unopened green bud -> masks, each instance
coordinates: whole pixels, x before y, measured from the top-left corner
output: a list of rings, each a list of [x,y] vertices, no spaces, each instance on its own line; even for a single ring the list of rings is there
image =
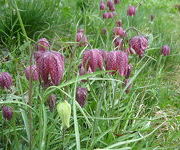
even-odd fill
[[[62,101],[64,102],[60,102],[57,106],[57,110],[61,120],[62,120],[62,124],[63,128],[69,128],[70,124],[71,109],[71,105],[66,101]]]

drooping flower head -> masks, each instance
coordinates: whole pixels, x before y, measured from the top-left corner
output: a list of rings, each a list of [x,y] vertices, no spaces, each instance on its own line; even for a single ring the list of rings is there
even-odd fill
[[[107,3],[107,7],[108,7],[110,11],[115,11],[115,6],[113,1],[112,0],[108,0]]]
[[[105,12],[104,14],[103,12],[103,17],[104,19],[108,19],[112,18],[117,14],[114,12]]]
[[[38,40],[37,45],[37,50],[40,51],[45,51],[49,49],[50,47],[50,45],[47,39],[46,38],[42,38]]]
[[[11,75],[7,72],[4,72],[0,73],[0,87],[4,89],[6,88],[9,89],[12,85],[12,79]]]
[[[69,128],[70,127],[70,123],[71,111],[71,105],[65,100],[66,101],[59,102],[57,106],[57,110],[58,114],[59,115],[62,122],[62,127],[65,128]]]
[[[170,51],[171,51],[169,46],[168,45],[164,45],[161,50],[161,54],[165,56],[170,55]]]
[[[37,63],[36,65],[38,69],[39,74],[41,78],[44,82],[44,84],[46,84],[50,82],[51,80],[54,85],[58,85],[62,79],[63,78],[64,68],[64,58],[59,52],[51,51],[46,51],[48,52],[44,52],[41,56],[36,62]]]
[[[92,72],[93,72],[97,71],[95,70],[98,69],[102,70],[103,66],[103,54],[100,50],[96,49],[92,49],[90,50],[85,50],[83,54],[83,60],[82,62],[85,69],[88,70],[89,66],[91,68]]]
[[[34,81],[39,79],[39,75],[36,65],[31,65],[33,66],[28,66],[25,70],[25,75],[28,81],[29,80],[30,80],[31,77],[33,81],[34,79]]]
[[[126,34],[125,30],[121,27],[115,27],[114,30],[114,34],[121,37],[124,37]]]
[[[99,8],[100,6],[100,10],[105,10],[106,8],[106,6],[104,2],[102,1],[101,0],[100,4]]]
[[[81,46],[85,46],[89,43],[88,42],[86,35],[84,34],[84,30],[83,29],[79,29],[76,34],[76,42],[78,42],[78,45]]]
[[[128,69],[128,57],[127,53],[126,53],[122,51],[112,51],[108,53],[107,57],[106,66],[106,70],[110,70],[114,71],[110,73],[113,74],[117,71],[118,71],[118,73],[122,76],[126,76]]]
[[[5,120],[11,120],[11,119],[13,115],[13,111],[11,107],[7,106],[2,106],[2,113]]]
[[[80,106],[83,107],[85,105],[87,97],[87,91],[88,93],[87,88],[85,88],[77,87],[76,92],[76,99]]]
[[[135,16],[136,12],[136,7],[134,6],[129,6],[127,11],[127,15],[130,16]]]
[[[148,47],[148,39],[146,37],[142,36],[136,36],[132,38],[131,39],[129,43],[130,48],[134,49],[136,53],[140,56],[143,56],[145,51]]]
[[[120,0],[114,0],[114,4],[119,4],[120,2]]]

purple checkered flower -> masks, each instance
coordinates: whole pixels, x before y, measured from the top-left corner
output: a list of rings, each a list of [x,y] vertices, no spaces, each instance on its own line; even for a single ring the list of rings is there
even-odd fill
[[[42,53],[41,57],[35,62],[37,63],[36,65],[38,69],[39,74],[42,80],[43,80],[45,85],[52,82],[54,85],[58,85],[62,79],[63,78],[64,68],[64,57],[58,52],[52,51],[49,51]]]
[[[170,55],[170,51],[171,51],[169,46],[168,45],[164,45],[161,50],[162,55],[166,56],[169,55]]]
[[[34,81],[39,79],[39,75],[36,65],[31,65],[33,66],[28,66],[25,70],[25,75],[28,81],[29,80],[30,80],[31,77],[33,81],[34,79]]]
[[[129,6],[127,11],[127,15],[130,16],[135,16],[136,12],[136,7],[134,6]]]
[[[12,81],[13,83],[11,75],[7,72],[3,72],[1,73],[0,74],[0,87],[4,89],[6,88],[9,89],[12,85]]]
[[[100,10],[105,10],[106,8],[106,4],[102,1],[101,0],[100,4],[99,8],[100,6]]]
[[[148,47],[148,39],[146,37],[142,36],[136,36],[132,38],[131,39],[129,43],[130,47],[131,50],[131,47],[134,51],[135,49],[135,51],[139,56],[143,56],[145,51]]]
[[[119,4],[120,2],[120,0],[114,0],[114,4]]]
[[[76,99],[80,106],[83,107],[84,106],[86,102],[87,96],[88,93],[87,88],[85,88],[77,87],[76,92]]]
[[[112,51],[108,53],[106,63],[106,70],[110,70],[114,71],[110,73],[113,74],[117,71],[121,76],[125,76],[127,75],[128,67],[128,57],[127,53],[120,51]]]
[[[88,42],[86,35],[84,34],[84,30],[83,29],[79,29],[76,34],[76,42],[78,42],[78,45],[81,46],[85,46],[89,43]]]
[[[123,37],[126,35],[125,30],[121,27],[115,27],[114,30],[114,34],[118,36]]]
[[[104,62],[103,58],[103,54],[106,54],[104,53],[100,50],[96,49],[90,49],[92,50],[88,50],[84,51],[83,55],[83,59],[82,63],[83,61],[83,65],[86,71],[87,69],[88,71],[89,67],[90,67],[92,71],[93,72],[97,71],[95,70],[98,69],[102,70],[103,68],[103,60]]]
[[[110,11],[115,11],[115,6],[113,1],[112,0],[108,0],[107,3],[107,5]]]
[[[13,109],[11,107],[7,106],[2,106],[2,113],[5,120],[11,120],[13,115]]]

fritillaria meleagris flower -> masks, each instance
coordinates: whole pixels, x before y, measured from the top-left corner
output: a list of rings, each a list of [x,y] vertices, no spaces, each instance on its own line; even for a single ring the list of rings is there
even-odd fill
[[[119,4],[120,2],[120,0],[114,0],[114,4]]]
[[[49,49],[50,47],[50,45],[47,39],[46,38],[42,38],[38,40],[37,45],[37,50],[40,51],[45,51]]]
[[[38,69],[39,75],[44,82],[44,84],[46,84],[50,83],[50,80],[54,85],[58,85],[62,79],[63,78],[64,68],[64,57],[58,52],[52,51],[48,51],[43,53],[42,53],[41,57],[35,62],[37,63],[36,65]]]
[[[116,21],[116,25],[117,27],[121,27],[122,26],[122,22],[123,21],[120,20]]]
[[[170,47],[168,45],[164,45],[161,50],[162,55],[166,56],[169,55],[170,55]]]
[[[127,15],[130,16],[135,16],[136,12],[136,7],[134,6],[129,6],[127,11]]]
[[[112,0],[108,0],[107,3],[107,5],[110,11],[115,11],[115,6],[113,1]]]
[[[104,19],[108,19],[112,18],[116,15],[115,12],[105,12],[104,14],[103,12],[103,17]]]
[[[106,9],[106,5],[102,0],[100,3],[100,10],[105,10]]]
[[[95,49],[90,49],[92,50],[88,50],[84,51],[83,56],[83,65],[86,70],[88,70],[89,66],[91,68],[92,72],[95,72],[97,68],[98,69],[102,70],[103,66],[103,60],[104,62],[103,57],[103,52],[101,50]]]
[[[57,109],[58,115],[59,115],[62,122],[62,127],[65,128],[69,128],[70,127],[70,123],[71,111],[71,105],[65,100],[66,101],[59,102],[57,105]]]
[[[86,35],[84,34],[84,30],[83,29],[79,29],[76,34],[76,42],[78,42],[78,45],[81,46],[85,46],[89,43],[88,42]]]
[[[25,70],[25,75],[28,81],[29,80],[32,78],[33,81],[34,79],[34,81],[39,79],[39,75],[36,65],[31,65],[33,66],[28,66]]]
[[[86,102],[87,96],[88,93],[87,88],[85,88],[77,87],[76,92],[76,99],[80,106],[83,107],[84,106]]]
[[[130,47],[130,48],[134,49],[136,53],[140,56],[143,56],[145,51],[148,47],[148,39],[146,37],[142,36],[136,36],[132,38],[131,39],[129,43]]]
[[[106,66],[106,70],[110,70],[114,71],[110,73],[113,74],[117,71],[118,71],[118,72],[121,76],[125,76],[127,75],[128,67],[128,57],[127,53],[126,53],[122,51],[112,51],[107,54]]]
[[[4,89],[6,88],[9,89],[12,85],[12,79],[11,75],[7,72],[4,72],[0,73],[0,87]]]
[[[114,30],[114,34],[121,37],[124,37],[126,34],[125,30],[121,27],[115,27]]]
[[[57,95],[53,94],[49,96],[47,100],[48,105],[51,112],[54,110],[56,103],[56,96]]]
[[[122,47],[122,43],[123,45],[122,39],[120,37],[116,37],[114,41],[114,44],[117,49],[121,49]]]
[[[11,119],[13,115],[13,109],[11,107],[7,106],[2,106],[2,113],[5,120],[11,120]]]
[[[132,86],[133,85],[129,84],[130,79],[129,81],[129,79],[124,79],[123,85],[124,89],[127,85],[127,87],[125,91],[127,94],[129,93]]]

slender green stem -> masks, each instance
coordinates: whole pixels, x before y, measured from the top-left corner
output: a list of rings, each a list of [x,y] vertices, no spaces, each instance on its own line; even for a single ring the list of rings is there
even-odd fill
[[[23,33],[27,42],[29,42],[29,39],[26,32],[21,16],[17,5],[16,1],[14,1],[15,5],[16,11],[20,25]],[[33,129],[32,124],[32,111],[33,110],[29,109],[29,127],[30,133],[29,131],[30,135],[29,144],[29,148],[30,150],[34,149],[32,147],[32,133],[33,135],[32,130],[33,132],[32,127]],[[32,105],[32,88],[33,90],[32,78],[30,78],[29,83],[29,87],[28,98],[29,96],[28,101],[28,103],[31,107]],[[32,65],[32,53],[33,53],[31,48],[30,46],[30,42],[29,45],[30,61],[29,59],[30,68]],[[30,69],[30,77],[32,73],[32,69]]]

